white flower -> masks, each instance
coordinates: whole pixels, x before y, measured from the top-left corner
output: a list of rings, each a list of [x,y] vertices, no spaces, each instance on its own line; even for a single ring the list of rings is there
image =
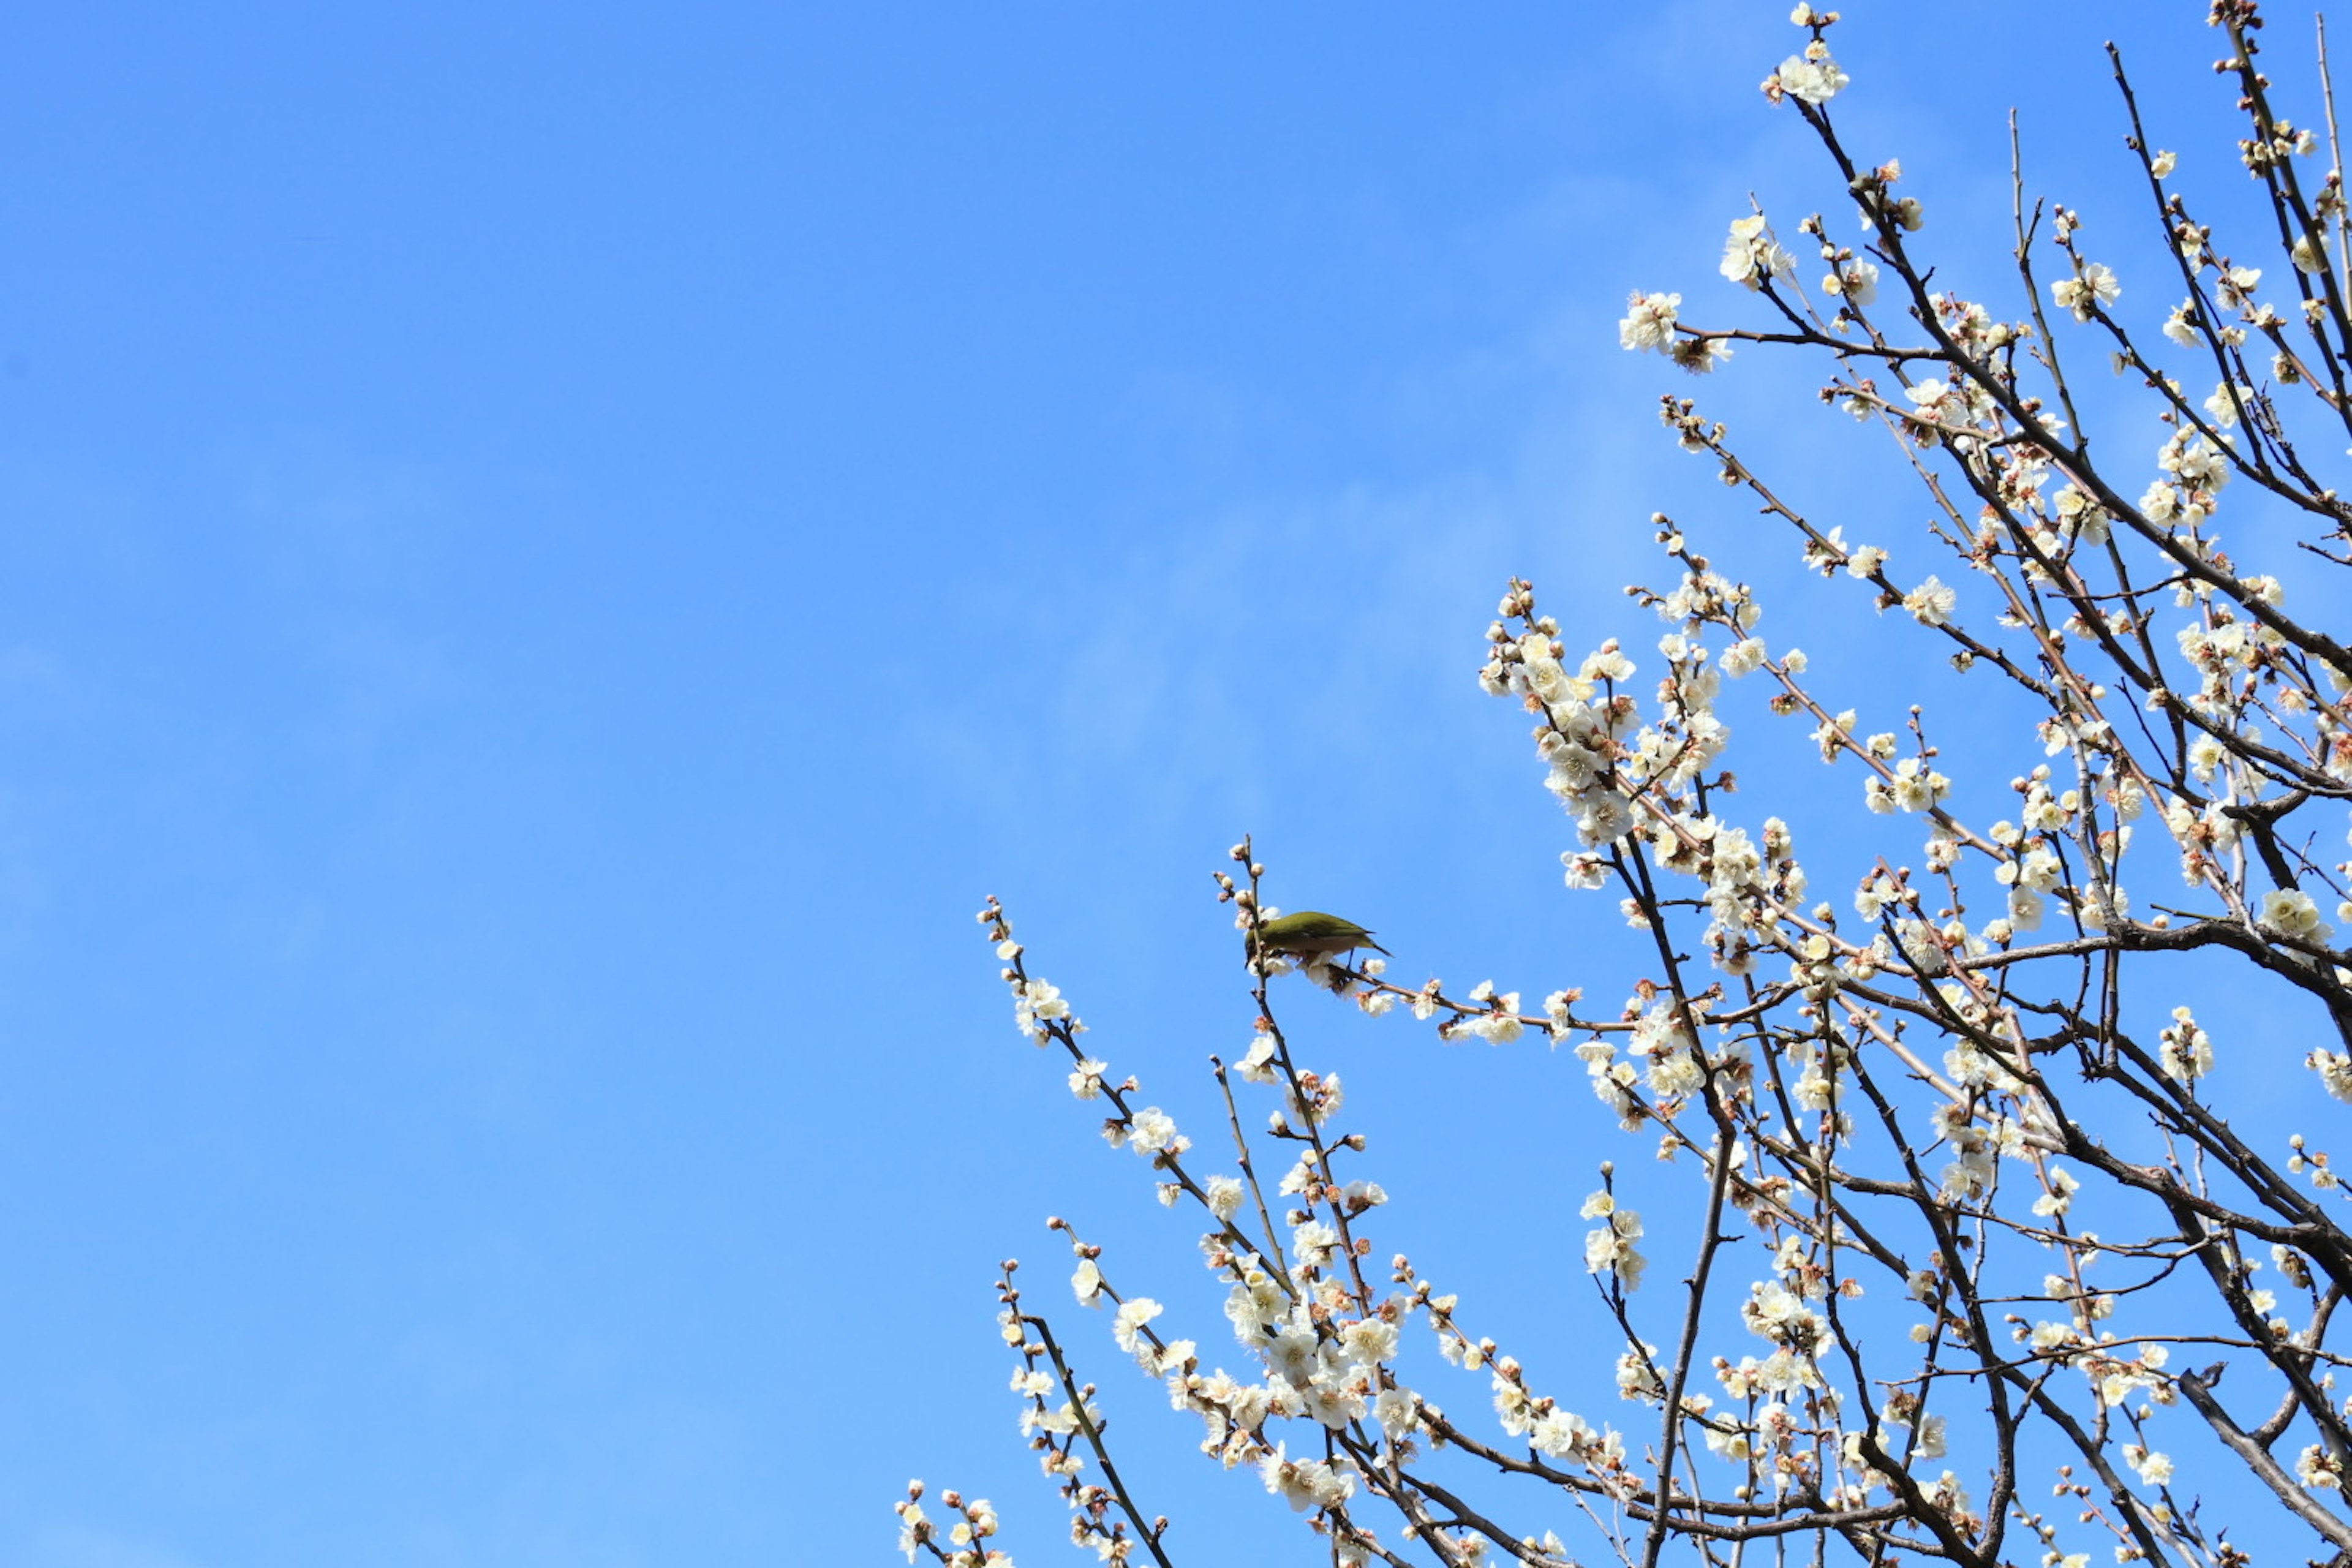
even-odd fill
[[[1496,1046],[1511,1044],[1521,1037],[1524,1027],[1520,1018],[1508,1012],[1500,1012],[1483,1016],[1470,1021],[1466,1026],[1469,1032]]]
[[[2170,176],[2177,165],[2176,154],[2169,151],[2159,151],[2151,161],[2151,173],[2159,179]]]
[[[1339,1247],[1341,1238],[1336,1228],[1323,1221],[1310,1220],[1295,1227],[1293,1237],[1294,1248],[1302,1262],[1319,1266],[1329,1261]]]
[[[1373,1416],[1392,1438],[1416,1430],[1421,1424],[1418,1405],[1411,1390],[1400,1386],[1384,1389],[1375,1397],[1372,1406]]]
[[[1253,1268],[1243,1281],[1236,1283],[1230,1290],[1224,1310],[1241,1342],[1255,1348],[1269,1343],[1271,1326],[1281,1321],[1287,1310],[1287,1300],[1279,1285],[1261,1270]]]
[[[1694,374],[1708,374],[1722,361],[1732,357],[1733,350],[1728,342],[1719,337],[1683,336],[1670,345],[1666,351],[1669,358],[1681,368]]]
[[[1351,1466],[1304,1459],[1291,1460],[1286,1455],[1286,1446],[1278,1446],[1259,1462],[1259,1471],[1269,1491],[1284,1498],[1296,1512],[1329,1508],[1345,1502],[1355,1491],[1355,1475]]]
[[[2073,1195],[2080,1188],[2079,1181],[2063,1168],[2052,1166],[2047,1173],[2049,1190],[2033,1203],[2032,1211],[2036,1215],[2048,1216],[2063,1215],[2070,1210]]]
[[[1306,1388],[1315,1382],[1320,1364],[1320,1343],[1316,1330],[1310,1325],[1293,1324],[1274,1334],[1265,1348],[1269,1371],[1296,1388]]]
[[[1795,259],[1767,233],[1766,218],[1759,214],[1732,221],[1720,268],[1723,276],[1751,289],[1759,289],[1768,277],[1792,275]]]
[[[1612,638],[1585,658],[1580,668],[1580,678],[1589,681],[1627,681],[1637,672],[1637,668]]]
[[[1833,297],[1842,297],[1848,304],[1865,308],[1875,300],[1880,272],[1877,267],[1867,260],[1854,259],[1847,262],[1826,277],[1822,285],[1824,292]]]
[[[2273,889],[2264,895],[2261,915],[2262,923],[2290,936],[2324,944],[2332,933],[2329,926],[2321,920],[2317,905],[2309,894],[2293,889]]]
[[[1115,1312],[1112,1328],[1113,1335],[1120,1349],[1130,1353],[1137,1353],[1143,1347],[1142,1326],[1161,1314],[1164,1309],[1150,1298],[1135,1297],[1122,1303]]]
[[[1672,343],[1681,296],[1677,293],[1653,292],[1645,296],[1638,292],[1631,296],[1628,313],[1620,322],[1621,347],[1629,351],[1664,351]]]
[[[1182,1142],[1173,1120],[1157,1107],[1148,1107],[1133,1118],[1128,1135],[1137,1152],[1148,1155],[1164,1149],[1177,1149]]]
[[[2340,1467],[2320,1444],[2312,1444],[2301,1451],[2296,1465],[2296,1473],[2299,1480],[2306,1487],[2317,1489],[2334,1489],[2342,1488],[2343,1480]]]
[[[1206,1183],[1208,1206],[1219,1220],[1230,1221],[1240,1209],[1244,1194],[1244,1184],[1239,1178],[1219,1174],[1210,1176]]]
[[[2215,392],[2204,401],[2203,407],[2219,428],[2228,429],[2239,423],[2241,400],[2250,402],[2253,395],[2252,388],[2241,388],[2236,395],[2226,381],[2217,384]]]
[[[1628,1291],[1637,1289],[1647,1262],[1633,1243],[1644,1233],[1641,1218],[1635,1211],[1615,1207],[1605,1194],[1596,1194],[1585,1205],[1588,1217],[1606,1216],[1606,1223],[1588,1232],[1584,1255],[1589,1273],[1613,1272]]]
[[[1524,1436],[1532,1426],[1534,1418],[1529,1396],[1521,1383],[1507,1377],[1499,1367],[1493,1376],[1494,1402],[1499,1424],[1507,1435]]]
[[[1633,814],[1629,804],[1622,796],[1608,791],[1595,791],[1587,796],[1578,821],[1580,840],[1588,848],[1612,844],[1624,837],[1633,828]]]
[[[2120,296],[2120,284],[2112,269],[2099,262],[2084,263],[2079,276],[2053,281],[2052,288],[2054,301],[2062,308],[2069,310],[2078,321],[2087,322],[2092,320],[2096,307],[2111,304]]]
[[[1850,79],[1818,41],[1808,48],[1808,56],[1819,51],[1815,58],[1793,55],[1784,61],[1775,75],[1780,89],[1811,105],[1824,104],[1850,82]]]
[[[1045,1025],[1070,1018],[1070,1007],[1056,987],[1039,978],[1033,977],[1014,985],[1016,1027],[1042,1046],[1050,1038]]]
[[[2165,1074],[2177,1081],[2189,1082],[2212,1072],[2213,1058],[2210,1037],[2195,1021],[2189,1008],[2181,1005],[2172,1010],[2173,1023],[2161,1031],[2160,1062]]]
[[[1342,1358],[1349,1363],[1360,1365],[1378,1364],[1392,1358],[1398,1350],[1399,1335],[1396,1325],[1383,1318],[1377,1316],[1348,1321],[1340,1328],[1337,1343]]]
[[[1616,1381],[1621,1398],[1630,1400],[1663,1398],[1664,1386],[1658,1375],[1653,1360],[1657,1347],[1643,1342],[1637,1349],[1629,1349],[1618,1356],[1616,1363]]]
[[[1579,1416],[1566,1410],[1557,1409],[1535,1419],[1529,1436],[1530,1447],[1552,1458],[1567,1458],[1595,1436],[1593,1429]]]
[[[1941,419],[1944,405],[1948,402],[1957,405],[1958,401],[1949,384],[1941,379],[1929,377],[1921,380],[1906,389],[1906,396],[1916,408],[1921,418]]]
[[[1590,890],[1606,885],[1609,873],[1609,863],[1601,857],[1590,853],[1568,852],[1560,856],[1565,870],[1564,881],[1570,889]]]
[[[1252,1042],[1236,1068],[1244,1081],[1264,1086],[1275,1085],[1280,1081],[1278,1070],[1275,1063],[1276,1046],[1274,1037],[1266,1032],[1254,1035]]]
[[[1904,596],[1902,606],[1922,624],[1933,626],[1945,625],[1957,603],[1957,594],[1954,589],[1942,584],[1937,576],[1930,575],[1927,581]]]
[[[931,1538],[932,1529],[919,1504],[910,1500],[896,1505],[902,1524],[898,1544],[899,1550],[904,1552],[910,1563],[914,1562],[920,1545]]]
[[[1747,637],[1734,644],[1721,655],[1718,663],[1725,673],[1738,679],[1761,668],[1767,657],[1767,646],[1761,638]]]
[[[1000,1528],[997,1513],[992,1502],[985,1499],[973,1499],[965,1505],[966,1521],[959,1529],[956,1538],[961,1544],[995,1535]]]

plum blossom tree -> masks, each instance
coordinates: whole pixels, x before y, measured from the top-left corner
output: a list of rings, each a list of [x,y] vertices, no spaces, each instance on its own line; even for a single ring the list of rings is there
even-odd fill
[[[1791,534],[1807,564],[2032,715],[2039,748],[1979,811],[1915,707],[1901,728],[1872,733],[1812,684],[1802,652],[1764,640],[1756,593],[1718,572],[1676,521],[1654,520],[1670,578],[1631,593],[1664,622],[1654,684],[1617,639],[1574,653],[1526,581],[1511,582],[1487,634],[1480,685],[1528,714],[1547,784],[1575,824],[1566,882],[1615,897],[1650,953],[1616,1004],[1393,983],[1381,958],[1252,956],[1255,1030],[1235,1062],[1212,1064],[1227,1123],[1199,1144],[1089,1049],[1070,1003],[1036,973],[996,900],[981,912],[1027,1038],[1068,1057],[1068,1086],[1150,1169],[1163,1201],[1202,1216],[1202,1258],[1227,1291],[1223,1356],[1183,1336],[1066,1223],[1080,1300],[1109,1307],[1111,1337],[1204,1430],[1203,1450],[1289,1503],[1336,1564],[1818,1562],[2178,1565],[2352,1560],[2352,1416],[2333,1319],[2352,1283],[2345,1190],[2320,1134],[2352,1095],[2352,961],[2327,918],[2352,922],[2346,866],[2323,853],[2352,801],[2352,647],[2286,595],[2293,577],[2325,608],[2352,558],[2352,509],[2326,481],[2328,444],[2352,437],[2352,245],[2322,35],[2315,84],[2325,132],[2287,120],[2262,68],[2253,0],[2214,0],[2263,230],[2223,247],[2151,142],[2119,56],[2119,116],[2169,276],[2126,279],[2091,254],[2076,211],[2017,199],[2013,279],[1997,299],[1967,299],[1933,280],[1923,207],[1840,137],[1833,13],[1796,5],[1803,44],[1762,83],[1766,99],[1809,127],[1835,175],[1833,209],[1780,228],[1761,211],[1731,221],[1720,270],[1751,300],[1756,325],[1695,326],[1674,291],[1636,295],[1621,342],[1699,374],[1764,346],[1814,355],[1823,398],[1883,435],[1920,487],[1929,571],[1895,574],[1896,553],[1820,522],[1750,466],[1692,398],[1664,402],[1670,434]],[[1272,982],[1295,970],[1374,1016],[1402,1009],[1448,1038],[1546,1041],[1580,1063],[1606,1122],[1685,1180],[1674,1281],[1644,1279],[1649,1234],[1606,1160],[1581,1210],[1600,1319],[1612,1332],[1618,1403],[1573,1412],[1375,1228],[1385,1194],[1344,1121],[1340,1079],[1294,1053]],[[1008,1264],[997,1286],[1024,1430],[1068,1502],[1075,1542],[1111,1563],[1175,1563],[1181,1539],[1124,1480],[1071,1349]],[[1919,825],[1916,860],[1876,859],[1817,889],[1783,818],[1748,813],[1727,766],[1726,681],[1762,682],[1769,713],[1809,724],[1822,762],[1859,779],[1853,809]],[[915,1486],[899,1507],[903,1549],[958,1566],[1003,1562],[990,1504]],[[2156,446],[2094,451],[2068,368],[2088,350],[2121,378]],[[1217,886],[1245,933],[1272,918],[1264,868],[1244,840]],[[2179,297],[2152,342],[2120,315],[2127,289]],[[2295,1131],[2255,1105],[2286,1073],[2309,1075]],[[1434,1338],[1428,1375],[1406,1355],[1407,1336]]]

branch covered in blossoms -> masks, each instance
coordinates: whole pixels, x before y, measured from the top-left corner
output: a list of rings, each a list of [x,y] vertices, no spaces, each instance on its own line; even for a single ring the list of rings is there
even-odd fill
[[[1143,1158],[1161,1202],[1194,1215],[1232,1342],[1163,1336],[1160,1301],[1114,1289],[1101,1252],[1064,1222],[1080,1304],[1108,1309],[1112,1343],[1202,1425],[1202,1452],[1302,1514],[1335,1563],[1748,1564],[1750,1552],[1859,1563],[2242,1565],[2264,1552],[2352,1563],[2352,1416],[2336,1310],[2352,1289],[2352,1234],[2328,1142],[2352,1075],[2352,863],[2328,857],[2352,806],[2352,655],[2329,616],[2352,563],[2352,510],[2326,479],[2352,428],[2352,237],[2322,43],[2323,133],[2279,110],[2252,0],[2212,4],[2244,130],[2235,152],[2267,222],[2227,243],[2196,216],[2114,55],[2131,176],[2147,202],[2147,271],[2074,206],[2015,199],[2013,274],[1982,295],[1959,291],[1899,162],[1853,156],[1831,110],[1853,84],[1829,47],[1836,13],[1795,7],[1804,41],[1762,83],[1769,106],[1802,118],[1827,161],[1835,216],[1732,217],[1718,269],[1745,321],[1692,325],[1677,291],[1635,293],[1620,343],[1710,374],[1741,346],[1814,355],[1822,402],[1874,432],[1922,500],[1923,525],[1886,544],[1848,538],[1687,396],[1662,400],[1666,431],[1786,536],[1801,564],[1974,683],[1958,717],[1848,703],[1801,649],[1768,637],[1762,599],[1664,514],[1651,519],[1665,575],[1629,591],[1664,630],[1573,646],[1526,579],[1510,581],[1486,635],[1479,685],[1522,713],[1562,826],[1566,888],[1609,898],[1644,946],[1635,973],[1574,975],[1529,1008],[1518,990],[1392,982],[1386,959],[1268,952],[1267,870],[1244,839],[1216,888],[1246,941],[1247,1043],[1210,1065],[1226,1113],[1213,1158],[1087,1048],[1066,998],[1034,974],[995,900],[981,912],[1026,1037],[1067,1058],[1070,1090],[1103,1109],[1106,1142]],[[1378,1230],[1387,1195],[1339,1079],[1293,1049],[1274,986],[1293,971],[1372,1018],[1408,1015],[1444,1040],[1547,1046],[1593,1093],[1592,1124],[1567,1141],[1651,1144],[1680,1195],[1637,1203],[1613,1154],[1577,1188],[1591,1299],[1566,1346],[1502,1344]],[[1108,1562],[1172,1561],[1176,1538],[1120,1479],[1095,1395],[1008,1268],[998,1285],[1025,1429],[1071,1506],[1074,1540]],[[1857,826],[1828,835],[1746,808],[1731,751],[1788,745],[1829,773]],[[953,1555],[922,1511],[919,1483],[900,1508],[904,1549],[977,1568],[995,1513],[947,1493]],[[1614,1386],[1580,1410],[1528,1368],[1596,1362]],[[2089,358],[2120,377],[2118,395],[2069,379]]]

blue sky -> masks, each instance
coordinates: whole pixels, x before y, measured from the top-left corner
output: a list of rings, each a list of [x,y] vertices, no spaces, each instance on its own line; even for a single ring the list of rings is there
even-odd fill
[[[1207,877],[1253,831],[1284,905],[1337,907],[1378,928],[1405,967],[1543,990],[1610,973],[1614,918],[1559,887],[1569,828],[1538,789],[1519,720],[1471,679],[1501,580],[1525,572],[1575,628],[1654,638],[1617,587],[1650,571],[1646,515],[1667,507],[1810,617],[1838,603],[1656,429],[1662,363],[1618,354],[1612,324],[1635,285],[1737,310],[1714,262],[1748,190],[1822,205],[1833,192],[1752,87],[1793,45],[1783,5],[1689,2],[1587,21],[1568,5],[1033,6],[68,5],[18,16],[0,74],[0,1564],[50,1568],[880,1561],[906,1475],[995,1495],[1026,1561],[1060,1552],[1061,1512],[1016,1441],[988,1286],[995,1259],[1019,1253],[1058,1291],[1047,1212],[1135,1244],[1139,1283],[1195,1289],[1186,1232],[1020,1044],[971,910],[996,892],[1118,1065],[1204,1114],[1201,1058],[1247,1038],[1232,933]],[[2032,37],[2018,64],[1952,73],[1948,19],[1857,3],[1841,34],[1856,88],[1839,110],[1870,156],[1901,153],[1962,256],[1998,258],[2011,101],[2048,183],[2087,209],[2121,171],[2096,19],[2021,4],[1975,7],[1977,38]],[[1408,1228],[1442,1231],[1438,1259],[1538,1324],[1588,1310],[1572,1245],[1530,1245],[1503,1184],[1581,1195],[1583,1156],[1492,1136],[1498,1106],[1548,1105],[1569,1143],[1599,1124],[1580,1076],[1535,1052],[1442,1051],[1402,1022],[1351,1032],[1328,1014]],[[1894,533],[1884,479],[1810,404],[1811,371],[1744,354],[1707,394],[1778,448],[1825,513]],[[2158,113],[2192,130],[2226,110],[2198,5],[2128,22]],[[1152,1484],[1236,1542],[1276,1506],[1182,1459],[1193,1435],[1169,1427]],[[1891,627],[1808,632],[1856,702],[1905,700]],[[1139,1435],[1166,1413],[1088,1339]]]

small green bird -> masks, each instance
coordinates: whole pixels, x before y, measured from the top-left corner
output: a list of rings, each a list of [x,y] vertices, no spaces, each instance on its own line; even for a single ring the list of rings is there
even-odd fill
[[[1267,952],[1307,958],[1329,956],[1367,947],[1385,954],[1388,951],[1372,940],[1372,932],[1350,921],[1320,911],[1305,910],[1277,917],[1262,924],[1255,934],[1255,943],[1245,932],[1245,956],[1255,956],[1255,945],[1262,945]]]

